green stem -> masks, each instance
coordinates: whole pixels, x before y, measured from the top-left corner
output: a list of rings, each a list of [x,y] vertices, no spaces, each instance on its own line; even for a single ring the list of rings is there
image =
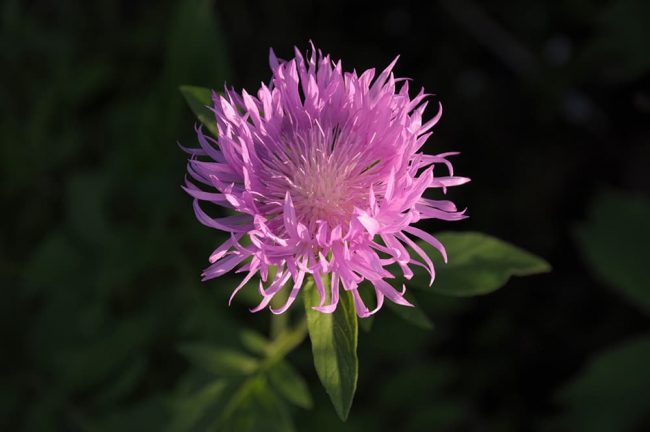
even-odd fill
[[[290,328],[289,312],[277,315],[272,315],[270,328],[271,344],[265,361],[262,367],[269,367],[282,358],[302,343],[305,339],[308,333],[306,319],[303,317],[295,327]],[[272,307],[278,307],[285,303],[288,295],[288,289],[287,292],[278,293],[271,301]],[[303,293],[311,289],[314,283],[313,278],[308,278],[301,290]]]

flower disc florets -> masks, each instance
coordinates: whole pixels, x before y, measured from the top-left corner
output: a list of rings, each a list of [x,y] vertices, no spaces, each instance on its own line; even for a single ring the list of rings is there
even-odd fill
[[[230,238],[213,252],[210,258],[211,265],[203,273],[204,280],[220,276],[239,266],[239,271],[248,273],[233,293],[233,297],[252,277],[259,274],[262,300],[253,312],[264,309],[285,285],[290,291],[284,305],[271,312],[282,313],[294,302],[307,276],[313,277],[321,302],[315,309],[324,312],[334,312],[342,288],[352,293],[358,316],[365,317],[380,309],[385,298],[402,305],[411,305],[403,296],[405,287],[398,291],[385,280],[395,278],[385,267],[397,263],[407,280],[413,275],[409,265],[420,265],[428,270],[433,282],[434,270],[431,260],[413,239],[420,239],[434,246],[446,259],[444,247],[431,235],[412,225],[422,219],[458,220],[466,217],[452,202],[427,199],[421,195],[428,189],[464,184],[468,179],[454,176],[452,165],[446,158],[454,153],[427,155],[419,152],[441,115],[441,107],[431,120],[423,123],[422,116],[427,104],[423,90],[412,100],[408,95],[408,80],[394,78],[392,71],[397,58],[375,80],[373,68],[361,74],[343,72],[341,62],[334,62],[313,48],[307,60],[297,49],[293,60],[280,62],[271,51],[270,60],[273,78],[269,86],[262,84],[256,97],[227,88],[222,96],[213,93],[213,110],[218,131],[217,139],[206,135],[199,126],[197,132],[200,148],[189,150],[188,172],[193,180],[208,188],[201,189],[187,179],[185,189],[194,199],[194,209],[198,219],[207,226],[230,233]],[[368,281],[374,288],[377,305],[370,311],[357,291],[362,281]],[[212,218],[200,207],[203,200],[235,211],[235,216]],[[445,176],[434,176],[434,165],[446,165]]]

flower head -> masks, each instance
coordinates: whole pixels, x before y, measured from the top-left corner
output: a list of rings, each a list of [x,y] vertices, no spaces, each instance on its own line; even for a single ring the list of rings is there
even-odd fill
[[[437,248],[446,261],[444,246],[431,235],[412,225],[423,219],[459,220],[466,216],[450,201],[424,198],[423,193],[430,188],[445,188],[465,183],[469,179],[454,176],[452,165],[446,158],[454,153],[429,155],[419,152],[441,115],[441,106],[431,120],[423,122],[427,94],[422,90],[411,100],[407,80],[394,77],[392,71],[397,58],[375,78],[374,68],[361,73],[343,72],[341,62],[334,62],[312,46],[311,54],[304,57],[297,49],[291,61],[280,61],[271,50],[270,61],[273,77],[269,86],[262,84],[256,96],[226,88],[222,96],[213,92],[213,110],[218,131],[217,139],[206,135],[199,126],[197,132],[200,148],[189,150],[188,172],[194,183],[187,179],[185,189],[194,199],[194,210],[199,221],[208,226],[229,233],[231,237],[210,255],[211,264],[203,273],[204,280],[220,276],[236,268],[247,274],[230,299],[255,275],[260,275],[259,291],[263,299],[253,312],[263,309],[283,287],[290,290],[285,305],[271,311],[276,314],[286,311],[297,297],[307,277],[312,276],[321,301],[314,309],[328,313],[335,310],[342,289],[352,292],[357,314],[365,318],[380,309],[385,298],[398,304],[411,306],[404,297],[405,287],[398,291],[385,280],[395,278],[386,268],[397,263],[407,280],[414,274],[409,266],[415,264],[427,269],[433,282],[434,270],[432,261],[414,240],[420,239]],[[218,218],[210,217],[200,205],[204,201],[233,210],[236,215]],[[363,281],[371,283],[376,297],[375,307],[370,310],[357,290]],[[434,167],[446,166],[444,176],[434,175]]]

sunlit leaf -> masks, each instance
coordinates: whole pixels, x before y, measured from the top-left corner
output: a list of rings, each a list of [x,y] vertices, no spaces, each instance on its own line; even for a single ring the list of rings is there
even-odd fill
[[[218,132],[214,115],[207,106],[212,106],[211,90],[206,88],[193,86],[183,85],[180,90],[189,106],[199,121],[215,136],[216,136]]]
[[[490,293],[503,286],[513,276],[526,276],[550,271],[550,265],[544,260],[524,250],[488,235],[476,232],[444,232],[435,235],[437,239],[445,246],[448,257],[448,264],[443,263],[438,251],[424,242],[418,243],[435,261],[436,278],[433,285],[429,288],[429,275],[419,267],[414,268],[415,275],[411,281],[407,283],[407,287],[429,290],[441,294],[455,296],[472,296]]]
[[[179,347],[179,351],[195,365],[202,368],[207,371],[220,376],[238,376],[251,374],[257,370],[259,366],[259,360],[246,354],[231,349],[208,346],[200,344],[185,344]]]
[[[303,408],[308,409],[312,407],[313,403],[307,384],[302,376],[286,361],[281,361],[274,365],[268,372],[269,380],[275,390],[283,396],[289,401]]]
[[[629,300],[646,311],[650,313],[650,279],[648,275],[648,267],[647,250],[650,243],[650,201],[640,196],[609,192],[599,196],[590,210],[588,221],[577,228],[577,238],[583,254],[594,273],[610,286],[617,290]]]
[[[339,416],[343,421],[347,418],[356,389],[358,374],[358,366],[357,349],[358,335],[357,318],[352,297],[350,292],[342,290],[339,302],[335,312],[330,314],[323,313],[313,310],[312,307],[319,304],[319,296],[312,282],[303,288],[309,334],[311,342],[314,364],[321,382],[325,388]]]

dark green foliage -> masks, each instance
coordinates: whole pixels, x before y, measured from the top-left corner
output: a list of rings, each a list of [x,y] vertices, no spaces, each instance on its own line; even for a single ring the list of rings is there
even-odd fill
[[[633,304],[650,313],[650,278],[648,274],[648,245],[650,245],[650,200],[640,196],[611,192],[606,192],[597,197],[591,207],[588,221],[578,226],[577,237],[583,254],[593,272],[612,288],[617,290]]]
[[[556,425],[564,430],[579,431],[610,430],[631,431],[642,430],[642,426],[650,412],[650,368],[650,337],[646,335],[631,341],[626,341],[601,353],[591,361],[583,371],[559,393],[558,401],[565,407],[565,411]]]

